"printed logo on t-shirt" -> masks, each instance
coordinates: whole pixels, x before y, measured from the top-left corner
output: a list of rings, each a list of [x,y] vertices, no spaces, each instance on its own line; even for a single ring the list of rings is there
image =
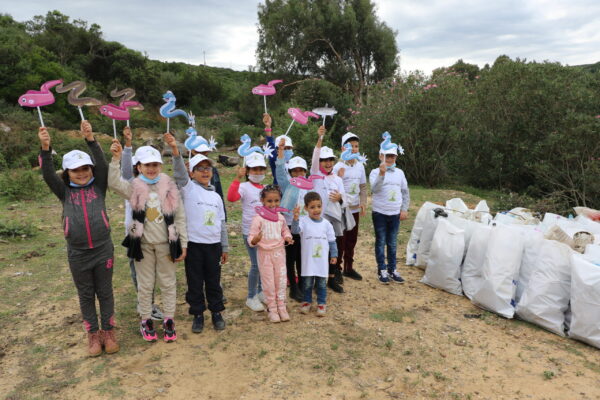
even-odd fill
[[[206,210],[204,214],[204,226],[214,226],[215,224],[216,213],[212,210]]]
[[[319,243],[314,247],[312,257],[315,258],[321,258],[322,256],[323,248],[322,244]]]
[[[396,202],[397,200],[397,194],[395,190],[393,190],[388,193],[388,201],[392,202]]]
[[[162,213],[160,205],[160,201],[156,192],[151,192],[148,199],[146,203],[146,220],[157,223],[161,223],[164,221],[164,217]]]
[[[350,189],[348,193],[350,195],[354,195],[358,194],[358,185],[356,183],[352,183],[350,186]]]

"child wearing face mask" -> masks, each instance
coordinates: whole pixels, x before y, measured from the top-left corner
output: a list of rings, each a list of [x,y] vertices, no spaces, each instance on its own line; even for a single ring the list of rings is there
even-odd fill
[[[344,199],[345,195],[345,190],[343,180],[337,175],[333,173],[333,168],[336,157],[332,149],[326,146],[322,146],[322,142],[325,131],[325,126],[320,126],[318,130],[318,140],[313,153],[311,169],[311,175],[322,175],[324,179],[314,180],[314,191],[320,195],[322,202],[322,216],[331,223],[334,229],[338,249],[339,249],[346,225],[344,208],[347,203]],[[341,273],[336,264],[329,265],[329,277],[327,283],[329,288],[338,293],[343,293],[344,289],[341,285]]]
[[[141,319],[140,332],[144,340],[151,342],[157,341],[157,334],[151,317],[152,309],[152,300],[155,282],[158,281],[161,292],[164,318],[163,322],[164,342],[174,342],[177,338],[174,319],[176,304],[176,262],[184,260],[187,252],[187,241],[186,218],[181,197],[174,181],[167,175],[162,173],[162,159],[159,151],[151,146],[142,146],[135,152],[136,168],[139,174],[130,182],[120,178],[119,164],[122,156],[122,146],[115,138],[111,147],[113,157],[109,167],[109,187],[120,196],[130,201],[132,212],[132,223],[127,228],[128,233],[122,245],[128,248],[127,256],[134,259],[138,286],[138,302]]]
[[[92,154],[93,160],[87,153],[77,150],[71,151],[64,155],[62,163],[63,173],[61,178],[54,172],[50,134],[45,127],[39,128],[38,135],[41,144],[40,163],[45,181],[51,190],[61,202],[63,207],[62,213],[69,265],[78,294],[83,323],[88,335],[88,352],[90,356],[100,356],[103,346],[106,353],[116,353],[119,349],[114,328],[114,304],[112,280],[113,270],[113,245],[110,234],[111,231],[105,207],[108,167],[101,148],[95,139],[89,121],[81,121],[81,131]],[[100,330],[95,302],[97,297],[100,307],[101,330]]]
[[[271,126],[272,124],[272,119],[268,113],[263,113],[263,122],[265,126],[265,133],[267,144],[273,151],[269,159],[269,163],[271,168],[274,179],[274,184],[280,184],[280,179],[277,173],[277,162],[278,156],[276,151],[282,138],[285,140],[283,156],[286,164],[294,157],[293,144],[291,138],[285,135],[278,136],[277,138],[273,139]],[[286,181],[290,177],[286,169]]]
[[[248,237],[252,220],[256,214],[255,208],[261,205],[260,194],[264,186],[260,183],[265,179],[266,165],[265,160],[263,155],[259,153],[252,153],[244,158],[245,167],[240,167],[228,191],[227,196],[228,201],[235,202],[241,200],[242,210],[242,233],[243,237],[251,263],[251,265],[248,276],[248,288],[246,304],[250,309],[257,312],[264,311],[263,303],[264,297],[262,290],[258,265],[257,249],[248,244]],[[248,180],[245,182],[240,182],[244,177]]]
[[[264,209],[262,215],[258,214],[253,217],[247,240],[250,247],[257,248],[258,261],[259,269],[267,306],[269,319],[273,323],[289,321],[290,319],[286,305],[286,283],[287,277],[286,272],[284,244],[293,244],[292,236],[284,218],[277,210],[280,204],[282,195],[278,185],[267,185],[260,191],[260,199]]]

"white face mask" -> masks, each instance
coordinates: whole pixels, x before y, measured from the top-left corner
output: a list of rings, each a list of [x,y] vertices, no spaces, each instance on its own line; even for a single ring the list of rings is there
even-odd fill
[[[265,178],[265,174],[257,175],[250,174],[249,176],[248,174],[248,178],[251,182],[256,183],[260,183]]]

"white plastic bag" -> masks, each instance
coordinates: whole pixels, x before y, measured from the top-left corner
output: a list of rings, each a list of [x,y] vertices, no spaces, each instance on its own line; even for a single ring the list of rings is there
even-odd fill
[[[571,256],[574,252],[569,246],[556,241],[544,239],[540,244],[538,256],[528,283],[516,307],[516,313],[522,319],[533,323],[561,336],[565,336],[565,314],[569,308],[571,284]]]
[[[544,236],[540,230],[532,230],[527,233],[524,242],[524,248],[515,295],[515,302],[518,304],[523,292],[529,283],[530,278],[533,271],[540,252],[540,247],[544,238]]]
[[[418,212],[416,216],[414,224],[412,229],[410,238],[407,244],[406,253],[406,265],[415,265],[417,260],[417,253],[422,233],[427,216],[427,212],[432,209],[440,207],[439,205],[429,202],[425,202],[421,207]]]
[[[470,300],[480,287],[482,283],[482,270],[490,234],[493,227],[480,224],[474,230],[470,241],[461,271],[461,280],[464,293]]]
[[[456,213],[464,215],[465,214],[469,211],[469,208],[461,198],[454,198],[447,201],[446,202],[446,211],[450,214]]]
[[[466,219],[459,214],[450,214],[448,217],[448,221],[453,225],[458,228],[464,230],[464,250],[463,259],[466,254],[471,238],[475,229],[481,224],[473,220]]]
[[[437,217],[434,210],[441,207],[437,207],[425,211],[425,215],[423,221],[423,230],[422,230],[418,248],[417,251],[416,261],[415,265],[425,267],[429,258],[431,243],[434,234],[437,227],[438,222],[440,218],[446,218],[441,216]]]
[[[522,231],[509,225],[497,224],[492,229],[490,235],[482,270],[483,281],[481,286],[473,296],[472,300],[474,304],[488,310],[499,314],[507,318],[513,318],[514,312],[514,297],[523,251]]]
[[[462,295],[462,291],[460,279],[460,268],[463,258],[465,242],[464,239],[464,231],[455,226],[446,219],[442,218],[439,222],[432,241],[426,270],[421,282],[433,287],[441,289],[453,294]]]
[[[600,349],[600,266],[587,261],[584,256],[577,254],[573,254],[571,258],[572,267],[571,274],[571,320],[569,336],[575,339],[583,341]]]

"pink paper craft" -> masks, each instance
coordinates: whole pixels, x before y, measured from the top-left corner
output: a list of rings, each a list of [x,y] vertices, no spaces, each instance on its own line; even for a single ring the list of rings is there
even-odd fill
[[[266,96],[270,96],[276,94],[276,90],[274,86],[276,84],[284,82],[281,80],[271,80],[265,85],[266,84],[261,84],[257,86],[252,89],[252,93],[256,95]]]
[[[100,107],[100,112],[101,114],[110,118],[114,120],[126,120],[130,119],[130,114],[126,106],[119,106],[112,104],[107,104]]]
[[[300,189],[311,190],[315,187],[313,181],[317,179],[324,179],[324,177],[319,175],[312,175],[307,178],[303,177],[301,177],[291,178],[289,182],[290,182],[290,184]]]
[[[318,119],[319,117],[320,116],[310,111],[302,111],[298,108],[290,108],[288,109],[288,113],[292,118],[293,120],[305,126],[308,122],[310,116],[311,117]]]
[[[269,221],[276,222],[279,220],[279,216],[278,212],[289,212],[289,210],[285,208],[279,207],[277,207],[273,209],[263,206],[258,206],[254,208],[257,213],[257,214]]]
[[[18,102],[21,106],[28,107],[38,107],[53,104],[55,101],[54,95],[49,89],[63,82],[62,80],[52,80],[46,82],[42,84],[39,91],[33,90],[28,90],[26,93],[19,97]]]

